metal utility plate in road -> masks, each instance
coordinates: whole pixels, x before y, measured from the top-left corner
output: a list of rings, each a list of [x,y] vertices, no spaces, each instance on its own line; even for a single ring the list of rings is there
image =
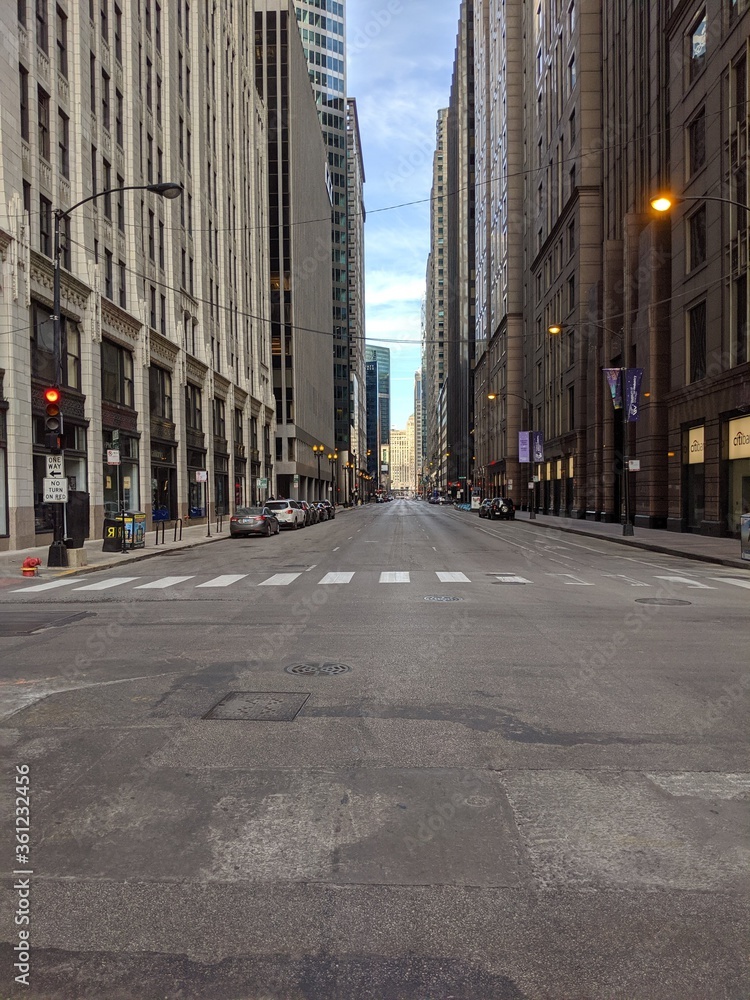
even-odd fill
[[[309,697],[309,693],[269,692],[240,692],[231,692],[202,717],[206,719],[229,721],[293,721],[300,710]]]
[[[351,672],[351,667],[345,664],[332,661],[297,664],[290,665],[285,668],[285,672],[295,675],[312,676],[333,676]]]
[[[68,613],[41,612],[37,610],[14,608],[0,610],[0,637],[9,637],[33,634],[41,629],[60,627],[90,616],[91,612],[84,612],[72,614]]]

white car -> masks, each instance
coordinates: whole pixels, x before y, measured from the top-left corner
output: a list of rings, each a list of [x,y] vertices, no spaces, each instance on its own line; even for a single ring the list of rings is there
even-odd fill
[[[274,500],[267,501],[265,505],[277,518],[281,528],[298,529],[304,527],[306,518],[305,511],[297,501],[292,499]]]

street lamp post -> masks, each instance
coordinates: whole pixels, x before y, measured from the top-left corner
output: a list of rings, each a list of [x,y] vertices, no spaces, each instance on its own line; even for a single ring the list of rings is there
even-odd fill
[[[335,509],[337,501],[337,467],[338,453],[335,451],[327,455],[331,467],[332,485],[333,497],[332,502]]]
[[[325,450],[323,445],[313,445],[312,449],[317,459],[317,468],[318,488],[317,492],[320,493],[322,487],[321,478],[320,463],[323,451]]]
[[[59,388],[63,380],[61,337],[61,257],[60,228],[61,220],[68,219],[74,210],[91,201],[109,194],[133,190],[147,190],[170,199],[180,196],[183,190],[180,184],[169,182],[164,182],[159,184],[135,185],[99,191],[81,200],[65,210],[59,209],[54,210],[53,279],[53,340],[55,387]],[[47,566],[52,567],[64,567],[68,565],[67,550],[64,543],[64,531],[61,504],[56,504],[55,509],[53,541],[49,548]],[[123,540],[125,531],[124,513],[121,509]],[[64,471],[64,448],[60,447],[59,453],[63,458]],[[118,506],[122,506],[122,502],[118,499]]]

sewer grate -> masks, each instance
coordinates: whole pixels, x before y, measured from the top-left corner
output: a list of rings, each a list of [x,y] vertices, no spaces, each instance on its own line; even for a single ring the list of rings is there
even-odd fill
[[[309,697],[309,693],[271,692],[249,692],[237,691],[231,692],[204,715],[203,719],[230,721],[292,721]]]
[[[454,602],[463,600],[463,598],[453,596],[439,595],[432,595],[430,596],[425,596],[422,600],[429,602]]]
[[[334,676],[350,672],[352,668],[345,664],[337,662],[326,662],[294,664],[286,667],[285,672],[295,675],[314,676]]]
[[[83,612],[74,614],[42,612],[36,610],[13,607],[0,610],[0,637],[9,637],[33,634],[38,631],[47,628],[61,627],[90,616],[92,612]]]
[[[635,603],[641,603],[649,605],[668,606],[687,606],[692,604],[692,602],[686,600],[654,598],[643,598],[641,599],[636,599]]]

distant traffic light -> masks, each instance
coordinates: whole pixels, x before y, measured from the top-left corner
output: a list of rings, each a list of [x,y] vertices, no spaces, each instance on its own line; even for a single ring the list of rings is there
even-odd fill
[[[56,387],[48,387],[43,393],[46,404],[45,431],[47,448],[54,450],[60,450],[63,431],[63,416],[61,410],[61,391]]]

